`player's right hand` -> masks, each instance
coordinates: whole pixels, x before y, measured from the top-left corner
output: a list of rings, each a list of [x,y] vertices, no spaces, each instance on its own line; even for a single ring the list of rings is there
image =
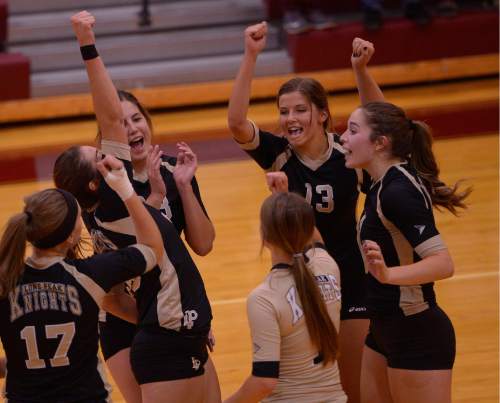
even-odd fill
[[[267,36],[267,24],[265,21],[258,24],[253,25],[246,28],[244,33],[245,39],[245,52],[250,54],[256,56],[265,48]]]
[[[73,30],[76,36],[80,46],[90,45],[95,43],[95,37],[93,29],[95,22],[95,17],[90,13],[86,11],[81,11],[71,17],[71,22]]]
[[[266,180],[269,190],[273,193],[284,192],[288,192],[288,178],[284,172],[279,171],[277,172],[272,172],[266,173]]]

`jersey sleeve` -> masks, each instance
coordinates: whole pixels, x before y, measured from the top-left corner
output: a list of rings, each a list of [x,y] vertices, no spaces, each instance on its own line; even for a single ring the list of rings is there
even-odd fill
[[[380,194],[380,204],[382,213],[403,235],[410,244],[416,253],[422,258],[432,254],[439,250],[447,249],[436,227],[431,204],[430,198],[423,187],[412,183],[404,177],[396,181],[392,181]]]
[[[78,266],[78,270],[89,277],[106,292],[116,285],[141,275],[156,266],[156,258],[152,249],[142,244],[136,244],[125,248],[96,255],[81,261]]]
[[[261,130],[252,122],[254,130],[254,136],[251,142],[245,143],[238,143],[241,148],[265,170],[270,169],[280,154],[285,151],[288,144],[287,140],[283,138]]]
[[[209,217],[205,207],[202,200],[201,194],[199,188],[199,186],[195,177],[194,176],[191,182],[192,188],[195,195],[204,213],[207,218]]]
[[[253,349],[253,356],[252,375],[258,377],[279,378],[280,353],[280,341],[281,343],[280,331],[277,314],[271,302],[255,291],[249,295],[247,302],[247,312],[251,333]]]

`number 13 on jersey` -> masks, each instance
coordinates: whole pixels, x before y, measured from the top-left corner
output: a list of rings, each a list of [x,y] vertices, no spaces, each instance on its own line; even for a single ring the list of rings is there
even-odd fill
[[[318,212],[323,213],[330,213],[334,210],[333,190],[332,186],[327,184],[317,185],[315,187],[315,192],[321,196],[321,203],[317,203],[314,205],[312,205],[312,199],[313,189],[311,183],[305,183],[306,191],[306,201],[314,207]]]

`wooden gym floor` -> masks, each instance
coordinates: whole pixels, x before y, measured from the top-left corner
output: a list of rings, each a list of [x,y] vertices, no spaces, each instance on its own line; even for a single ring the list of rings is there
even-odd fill
[[[436,141],[435,149],[445,181],[452,182],[464,177],[475,188],[469,200],[470,208],[458,218],[446,213],[436,212],[438,226],[454,257],[456,272],[453,278],[439,282],[437,288],[438,301],[451,317],[457,333],[457,354],[453,382],[453,401],[457,403],[498,403],[499,386],[498,381],[498,207],[498,132]],[[205,204],[217,231],[214,249],[210,255],[202,258],[194,257],[204,278],[214,312],[213,327],[217,341],[216,350],[213,357],[220,378],[223,398],[233,392],[250,372],[251,350],[245,310],[245,296],[264,276],[270,266],[268,254],[260,254],[258,211],[262,201],[268,193],[261,170],[250,160],[202,164],[197,173]],[[51,182],[32,182],[0,185],[0,225],[4,224],[8,216],[22,209],[22,197],[31,192],[51,186]],[[123,401],[116,388],[113,393],[116,402]]]

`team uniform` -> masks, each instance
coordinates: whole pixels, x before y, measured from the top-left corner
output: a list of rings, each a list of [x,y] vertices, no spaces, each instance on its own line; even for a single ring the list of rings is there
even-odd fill
[[[164,258],[154,269],[134,281],[131,287],[136,299],[139,315],[138,322],[131,348],[131,359],[132,369],[139,384],[198,376],[204,374],[204,365],[208,357],[206,343],[212,317],[211,309],[202,279],[175,227],[158,209],[145,205],[159,228],[163,238],[165,251]],[[133,224],[123,203],[104,181],[99,188],[99,204],[95,211],[87,214],[86,220],[96,244],[105,245],[109,248],[126,246],[135,242],[135,234]],[[111,154],[122,160],[130,178],[132,178],[132,169],[128,145],[102,141],[102,154]]]
[[[293,277],[288,264],[276,264],[266,278],[249,296],[247,302],[247,310],[253,346],[253,364],[252,375],[259,377],[278,378],[278,382],[272,393],[262,402],[313,403],[323,402],[344,403],[348,400],[342,389],[337,362],[324,366],[320,354],[311,341]],[[306,253],[308,260],[307,265],[315,277],[330,316],[337,330],[339,329],[341,302],[340,286],[338,282],[338,268],[335,262],[323,247],[317,245]]]
[[[139,275],[153,268],[156,263],[156,257],[151,249],[143,245],[134,245],[127,248],[81,260],[56,257],[39,259],[27,258],[24,272],[15,288],[7,298],[0,300],[0,334],[7,360],[6,398],[9,403],[62,402],[73,402],[92,403],[108,401],[109,395],[98,358],[98,312],[104,296],[114,285]]]
[[[109,313],[102,312],[99,324],[101,349],[106,360],[123,349],[130,347],[137,329],[135,325],[119,318]],[[173,175],[173,171],[176,164],[176,158],[168,156],[161,156],[162,160],[160,168],[160,173],[166,186],[167,193],[160,208],[161,213],[173,223],[180,235],[185,228],[185,217],[182,202]],[[98,227],[95,223],[91,214],[83,214],[84,220],[92,236],[95,251],[98,252],[111,248],[115,246],[104,241],[97,235],[94,229]],[[131,181],[136,193],[145,200],[149,197],[151,190],[147,175],[141,176],[135,173]],[[193,178],[191,184],[194,193],[204,213],[208,216],[202,201],[196,178]],[[133,282],[130,283],[129,291],[133,294]]]
[[[383,284],[370,274],[367,275],[367,298],[371,318],[369,334],[366,341],[367,345],[387,358],[389,367],[396,368],[421,370],[440,369],[452,369],[455,355],[455,337],[452,324],[444,312],[438,307],[432,283],[409,286],[402,286]],[[366,198],[364,211],[360,223],[360,240],[372,240],[379,244],[387,266],[390,267],[413,264],[438,251],[446,248],[435,225],[431,199],[424,185],[414,170],[406,163],[392,165],[379,181],[373,184]]]
[[[290,191],[300,194],[310,203],[314,210],[316,225],[328,250],[340,267],[343,298],[342,302],[341,319],[367,318],[364,281],[365,276],[362,258],[357,244],[356,221],[356,206],[360,188],[363,189],[369,182],[369,177],[361,171],[346,168],[343,150],[336,135],[328,133],[327,137],[329,146],[327,152],[318,159],[312,160],[297,154],[286,139],[261,130],[254,125],[254,137],[251,142],[239,145],[264,169],[270,171],[283,171],[287,175]]]

